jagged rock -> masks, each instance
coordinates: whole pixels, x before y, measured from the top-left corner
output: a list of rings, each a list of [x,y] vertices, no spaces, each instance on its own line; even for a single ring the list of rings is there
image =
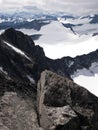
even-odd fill
[[[40,126],[38,126],[37,115],[34,109],[34,107],[32,101],[27,99],[24,99],[19,96],[18,96],[16,92],[6,92],[5,91],[4,96],[1,97],[0,102],[0,130],[38,130],[36,129]]]
[[[27,76],[34,78],[34,80],[37,80],[39,78],[41,70],[42,71],[44,67],[42,60],[44,61],[45,56],[44,52],[42,48],[38,46],[35,46],[33,41],[29,36],[25,35],[21,32],[17,31],[12,28],[8,28],[0,37],[0,67],[1,67],[8,73],[9,77],[14,78],[20,79],[22,82],[22,80],[28,82],[29,80]],[[23,55],[18,51],[14,49],[15,47],[21,51],[21,52],[25,54]],[[5,42],[9,44],[10,46],[8,46]],[[13,47],[10,47],[11,45]]]
[[[98,128],[98,98],[89,92],[89,91],[82,87],[76,84],[72,81],[67,78],[62,77],[52,72],[48,71],[44,71],[41,75],[41,77],[38,84],[38,108],[40,125],[46,130],[81,130],[79,129],[86,130],[97,130]],[[62,117],[62,115],[65,111],[65,113]],[[63,116],[63,120],[62,118]]]
[[[0,35],[0,67],[3,67],[4,71],[5,71],[8,73],[9,77],[13,78],[14,77],[27,82],[29,81],[27,77],[27,75],[28,75],[33,78],[37,82],[40,77],[41,72],[45,70],[46,69],[54,72],[60,75],[65,76],[66,76],[71,79],[71,77],[78,69],[82,69],[84,68],[89,69],[92,63],[97,62],[98,62],[98,50],[97,50],[86,55],[78,56],[74,58],[68,57],[64,57],[60,59],[53,60],[46,57],[43,48],[37,45],[36,47],[32,39],[28,36],[19,31],[16,30],[12,28],[8,28],[4,33]],[[8,42],[11,45],[19,49],[29,58],[24,57],[26,56],[21,55],[5,44],[4,41]]]
[[[12,28],[7,28],[9,29],[5,30],[5,32],[1,35],[2,39],[6,40],[7,41],[18,48],[19,48],[24,51],[28,51],[29,48],[35,45],[32,39],[31,38],[31,37],[27,36],[29,35],[26,35],[19,31],[16,31],[16,30]]]

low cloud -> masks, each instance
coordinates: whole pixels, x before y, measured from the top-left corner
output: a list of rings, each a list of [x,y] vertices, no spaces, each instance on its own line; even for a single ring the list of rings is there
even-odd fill
[[[83,0],[47,0],[49,1],[45,0],[36,0],[38,1],[32,0],[19,0],[21,1],[15,0],[0,0],[0,10],[1,12],[5,10],[5,11],[9,11],[13,8],[14,10],[17,9],[21,10],[28,7],[33,10],[33,7],[35,7],[44,11],[53,12],[64,12],[70,14],[79,15],[83,14],[81,15],[92,14],[96,14],[94,13],[98,14],[98,0],[85,0],[87,1]]]

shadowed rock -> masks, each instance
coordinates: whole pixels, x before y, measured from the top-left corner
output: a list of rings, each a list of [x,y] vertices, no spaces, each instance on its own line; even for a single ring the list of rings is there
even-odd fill
[[[0,121],[2,125],[1,126],[0,130],[3,130],[4,127],[5,130],[7,129],[10,130],[37,130],[38,126],[37,116],[35,111],[33,107],[34,107],[32,102],[29,100],[25,100],[18,96],[17,93],[13,92],[8,92],[4,93],[4,97],[3,95],[0,101],[0,106],[1,110],[0,115]],[[2,129],[2,126],[4,126],[3,127]]]
[[[41,75],[41,77],[38,84],[38,108],[40,124],[45,130],[85,130],[83,129],[88,130],[94,130],[98,129],[98,98],[91,94],[89,91],[82,87],[76,84],[72,81],[67,78],[62,77],[52,72],[48,71],[44,71]]]

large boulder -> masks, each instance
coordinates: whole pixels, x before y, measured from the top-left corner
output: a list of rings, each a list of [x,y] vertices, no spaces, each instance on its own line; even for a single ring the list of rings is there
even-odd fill
[[[16,92],[5,92],[1,99],[0,100],[0,130],[37,130],[38,126],[37,115],[34,109],[33,103],[30,100],[24,99],[19,96],[18,96]]]
[[[89,92],[89,91],[82,87],[74,83],[73,81],[49,71],[45,70],[41,75],[41,77],[38,84],[38,97],[37,102],[38,100],[38,106],[39,120],[41,127],[42,127],[46,130],[97,130],[98,128],[98,98]]]

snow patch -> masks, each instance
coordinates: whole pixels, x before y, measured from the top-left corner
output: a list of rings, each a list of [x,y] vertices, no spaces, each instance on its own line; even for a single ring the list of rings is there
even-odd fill
[[[30,22],[34,21],[34,19],[27,19],[28,22]]]
[[[35,84],[35,81],[31,76],[27,75],[27,77],[29,80],[31,84]]]
[[[0,23],[2,23],[6,21],[5,19],[1,19],[0,17]]]
[[[98,63],[97,62],[93,62],[95,63],[92,63],[91,67],[89,69],[90,71],[96,74],[97,72],[98,74]]]
[[[82,70],[78,69],[77,70],[71,77],[73,80],[76,76],[77,77],[81,75],[90,76],[94,76],[94,73],[91,71],[85,68],[81,69]]]
[[[5,30],[0,30],[0,34],[2,34],[4,31]]]
[[[68,64],[68,67],[71,67],[74,63],[74,61],[70,61]]]
[[[27,59],[30,61],[32,60],[24,53],[24,52],[19,49],[15,47],[9,43],[5,41],[3,42],[10,47],[16,52],[22,55]]]
[[[0,68],[0,72],[6,75],[8,75],[8,73],[6,71],[5,72],[1,66]]]
[[[95,63],[92,63],[90,67],[89,68],[89,69],[84,68],[82,69],[77,69],[76,73],[75,71],[74,73],[71,77],[73,78],[77,77],[81,75],[88,76],[95,76],[95,74],[98,74],[98,63],[97,62],[93,62]]]

